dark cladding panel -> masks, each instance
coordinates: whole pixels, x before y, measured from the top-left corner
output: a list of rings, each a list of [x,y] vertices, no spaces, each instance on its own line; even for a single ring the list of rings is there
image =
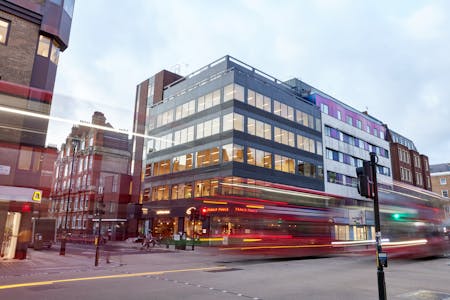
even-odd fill
[[[167,70],[163,70],[155,75],[154,78],[154,91],[153,104],[155,104],[162,101],[164,97],[164,87],[176,81],[181,78],[183,77],[179,75],[168,71]]]

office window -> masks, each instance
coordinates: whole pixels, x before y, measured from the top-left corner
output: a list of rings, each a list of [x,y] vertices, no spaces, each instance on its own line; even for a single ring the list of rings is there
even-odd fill
[[[173,172],[177,172],[181,171],[188,170],[192,169],[193,163],[193,155],[191,154],[188,154],[184,155],[176,157],[173,158]]]
[[[201,168],[199,167],[204,167],[212,165],[215,165],[219,163],[219,149],[218,147],[214,147],[214,148],[202,150],[203,151],[198,151],[196,157],[196,167]]]
[[[244,131],[244,118],[242,115],[234,113],[229,113],[231,114],[224,115],[223,118],[223,125],[222,132],[226,132],[226,131],[234,129],[235,130]]]
[[[275,163],[275,170],[276,170],[293,174],[295,173],[295,160],[291,158],[279,155],[275,155],[274,157]]]
[[[241,86],[237,84],[231,84],[224,87],[224,102],[235,99],[236,100],[244,102],[244,87]]]
[[[378,131],[375,127],[373,130],[374,137],[375,136],[379,137],[378,136]]]
[[[367,125],[366,128],[366,132],[370,133],[371,131],[371,129],[369,125]]]
[[[10,24],[10,22],[2,19],[0,19],[0,44],[6,44],[8,39]]]
[[[337,110],[337,119],[342,120],[342,116],[341,111]]]
[[[312,139],[305,137],[301,135],[297,135],[297,148],[302,150],[310,152],[315,153],[315,141]]]
[[[447,183],[447,179],[445,178],[440,178],[440,185],[446,185]]]
[[[37,52],[37,54],[44,57],[48,57],[51,45],[51,39],[45,36],[41,35],[39,37],[39,42]]]
[[[270,98],[256,92],[252,90],[248,90],[247,99],[247,104],[269,112],[271,112],[271,100]]]
[[[362,129],[362,122],[361,121],[357,119],[356,122],[356,124],[357,128]]]
[[[244,147],[240,145],[234,144],[229,144],[222,146],[222,161],[224,162],[235,161],[239,162],[243,162]]]
[[[169,160],[162,160],[164,161],[155,162],[153,168],[153,175],[156,176],[167,174],[171,173],[170,172],[171,165],[171,161]]]
[[[298,160],[297,163],[297,170],[299,175],[301,175],[309,177],[316,177],[316,167],[314,164]]]
[[[246,152],[247,160],[247,164],[254,165],[256,165],[256,149],[249,147],[248,147]]]
[[[347,116],[346,119],[346,123],[353,126],[353,118],[351,116]]]
[[[328,107],[329,106],[323,103],[320,104],[321,110],[322,112],[326,114],[330,113],[329,112]]]

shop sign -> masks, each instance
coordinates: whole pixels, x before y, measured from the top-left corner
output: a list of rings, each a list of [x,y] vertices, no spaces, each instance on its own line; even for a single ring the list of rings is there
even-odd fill
[[[235,207],[235,212],[239,212],[252,213],[257,213],[258,210],[256,209],[247,208]]]
[[[207,213],[216,212],[229,212],[229,208],[227,207],[208,207],[207,209],[206,207]]]
[[[36,202],[41,202],[42,192],[40,191],[36,191],[33,193],[32,200]]]
[[[157,210],[156,213],[156,215],[166,215],[170,214],[170,210]]]
[[[193,212],[194,211],[196,210],[196,207],[189,207],[186,211],[186,213],[187,215],[191,215]]]

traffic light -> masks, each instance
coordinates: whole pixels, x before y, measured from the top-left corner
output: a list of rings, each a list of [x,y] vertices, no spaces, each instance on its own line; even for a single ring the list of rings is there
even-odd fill
[[[200,219],[203,220],[205,219],[208,211],[206,207],[202,207],[200,210]]]
[[[356,172],[358,180],[357,184],[357,188],[360,195],[369,198],[373,198],[374,194],[373,189],[372,168],[369,161],[364,161],[362,167],[360,167],[356,168]]]

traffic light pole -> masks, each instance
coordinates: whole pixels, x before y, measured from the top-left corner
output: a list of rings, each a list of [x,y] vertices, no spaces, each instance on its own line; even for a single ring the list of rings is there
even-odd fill
[[[374,203],[374,216],[376,236],[376,252],[377,274],[378,284],[379,300],[386,300],[386,291],[385,278],[383,269],[383,265],[387,263],[385,255],[382,251],[381,240],[381,228],[380,223],[379,202],[378,198],[377,177],[377,167],[376,169],[377,162],[377,158],[376,153],[370,151],[370,161],[372,176],[373,197]],[[380,255],[383,256],[384,262],[380,262]]]
[[[97,207],[99,225],[98,223],[98,234],[95,243],[96,243],[95,262],[95,266],[98,266],[99,260],[99,250],[101,238],[101,227],[103,210],[103,190],[101,186],[99,189],[99,190],[101,194],[100,197]]]

